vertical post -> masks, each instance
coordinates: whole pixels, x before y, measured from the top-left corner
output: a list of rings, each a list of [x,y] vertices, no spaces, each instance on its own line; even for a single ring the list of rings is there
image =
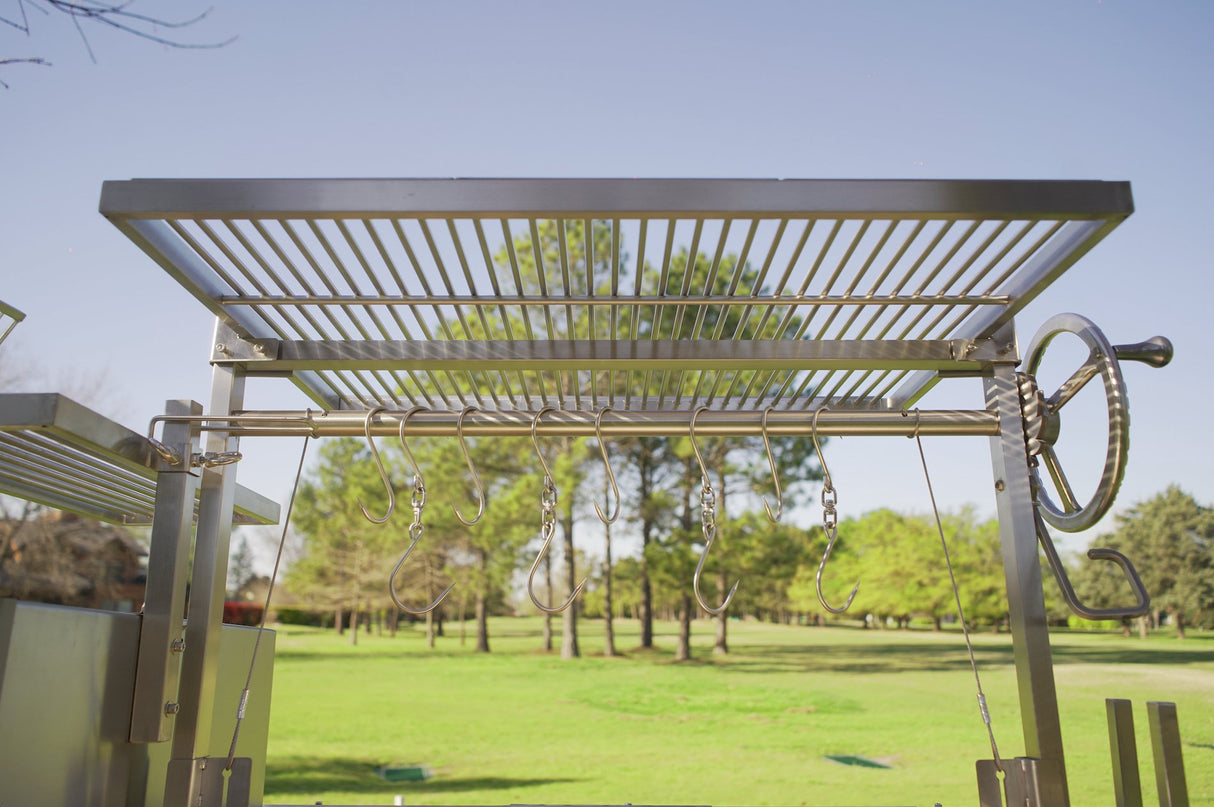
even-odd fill
[[[1153,750],[1155,773],[1159,799],[1161,807],[1189,807],[1176,707],[1174,703],[1164,702],[1147,702],[1148,716]]]
[[[1067,807],[1069,800],[1039,557],[1028,464],[1018,387],[1013,366],[997,365],[985,381],[986,407],[999,417],[1000,435],[992,438],[991,447],[998,517],[1026,755],[1040,760],[1038,771],[1042,803],[1050,807]]]
[[[195,804],[206,780],[207,762],[218,673],[220,636],[236,481],[235,465],[225,465],[213,468],[203,468],[186,635],[186,651],[183,661],[180,692],[181,704],[173,739],[172,756],[166,788],[166,803]],[[213,366],[211,401],[207,414],[222,417],[243,406],[244,378],[234,367]],[[219,432],[209,432],[206,437],[205,451],[219,453],[237,450],[238,438]]]
[[[187,564],[193,528],[194,501],[199,483],[197,475],[192,472],[190,460],[197,447],[198,425],[186,422],[168,421],[164,424],[161,443],[176,454],[180,461],[174,464],[162,457],[158,460],[155,503],[149,552],[147,582],[142,614],[129,737],[131,743],[153,743],[166,741],[171,738],[174,715],[178,707],[178,690],[182,652],[184,648],[183,626]],[[201,415],[202,405],[191,401],[167,401],[165,411],[168,416]]]
[[[1143,807],[1131,702],[1123,699],[1106,699],[1106,706],[1115,794],[1115,807]]]

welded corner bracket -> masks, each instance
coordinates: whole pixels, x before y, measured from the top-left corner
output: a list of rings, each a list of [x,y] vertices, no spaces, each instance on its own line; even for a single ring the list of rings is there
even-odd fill
[[[213,364],[229,364],[272,361],[278,359],[281,345],[280,339],[253,339],[240,334],[224,321],[217,320],[215,328],[210,361]]]
[[[197,807],[249,807],[251,798],[252,759],[245,757],[234,758],[230,772],[226,768],[226,759],[205,757],[196,759],[174,759],[169,762],[168,773],[168,785],[165,795],[165,804],[197,805]]]
[[[1038,759],[1026,757],[1019,757],[1014,759],[1002,761],[1003,779],[1001,784],[999,776],[1000,764],[995,760],[978,760],[976,764],[980,807],[1042,807],[1042,799],[1038,779]]]

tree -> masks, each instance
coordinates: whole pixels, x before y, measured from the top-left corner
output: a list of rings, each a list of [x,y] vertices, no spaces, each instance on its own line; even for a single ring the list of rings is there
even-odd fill
[[[488,616],[503,601],[503,593],[519,563],[521,550],[539,531],[535,505],[540,485],[534,470],[534,457],[526,441],[518,438],[468,439],[468,449],[484,485],[485,507],[480,520],[470,527],[460,521],[452,508],[457,505],[465,515],[470,515],[464,492],[472,489],[465,460],[457,441],[434,438],[409,439],[409,446],[423,474],[430,501],[424,512],[425,534],[402,572],[424,571],[427,557],[432,570],[443,570],[442,581],[432,572],[433,586],[417,597],[419,605],[431,602],[452,578],[472,588],[476,625],[476,651],[490,652]],[[403,592],[420,591],[420,587],[402,578],[398,588]],[[398,475],[411,480],[412,469],[397,461]],[[465,597],[464,591],[453,591],[451,597]]]
[[[29,38],[33,36],[34,28],[30,22],[29,9],[46,16],[61,15],[70,19],[92,61],[98,62],[86,32],[86,24],[111,29],[164,46],[180,49],[211,49],[223,47],[234,41],[236,36],[217,42],[187,42],[158,32],[164,29],[177,31],[197,24],[209,15],[210,8],[190,18],[175,21],[136,12],[131,8],[135,0],[117,3],[98,0],[17,0],[18,17],[0,16],[0,23],[22,32]],[[51,62],[41,57],[0,57],[0,67],[17,64],[52,66]],[[9,88],[7,83],[0,79],[0,87]]]
[[[1097,538],[1094,544],[1115,549],[1127,555],[1135,565],[1152,599],[1156,625],[1161,613],[1167,613],[1176,625],[1178,638],[1184,638],[1186,624],[1209,625],[1214,621],[1214,509],[1200,505],[1191,495],[1172,484],[1163,492],[1117,516],[1114,534]],[[1085,560],[1075,572],[1077,590],[1097,607],[1109,607],[1126,603],[1131,594],[1120,570],[1110,563]]]
[[[255,560],[253,552],[247,540],[243,535],[238,537],[229,559],[226,583],[230,598],[255,575]]]
[[[386,570],[392,568],[388,559],[391,530],[370,522],[362,512],[362,504],[373,514],[387,510],[387,496],[365,441],[345,438],[325,443],[320,450],[320,462],[309,478],[301,484],[295,507],[294,523],[306,542],[306,556],[291,568],[288,580],[293,591],[335,610],[335,627],[341,632],[343,613],[349,613],[350,641],[356,644],[359,613],[373,600],[383,601]]]

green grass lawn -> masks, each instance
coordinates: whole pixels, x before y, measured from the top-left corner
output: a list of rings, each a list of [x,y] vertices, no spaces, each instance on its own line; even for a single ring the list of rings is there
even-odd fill
[[[711,624],[694,623],[694,662],[672,664],[673,625],[660,624],[657,651],[637,651],[637,624],[617,620],[617,644],[626,658],[602,658],[601,622],[581,622],[582,658],[570,661],[540,651],[539,619],[497,619],[491,623],[492,654],[479,655],[460,643],[456,625],[429,650],[419,627],[392,638],[362,635],[356,648],[329,632],[286,626],[278,634],[265,801],[272,804],[389,804],[401,793],[406,804],[537,804],[888,805],[977,804],[973,761],[992,754],[977,708],[973,678],[960,633],[873,631],[731,622],[729,656],[713,656]],[[1191,804],[1214,806],[1214,636],[1136,638],[1065,632],[1054,637],[1055,666],[1073,805],[1112,804],[1113,798],[1104,697],[1133,699],[1146,804],[1156,801],[1144,702],[1169,699],[1178,705]],[[978,659],[1002,757],[1024,753],[1009,638],[1005,635],[976,635]],[[382,764],[428,764],[436,775],[426,782],[389,783],[374,774]],[[891,769],[844,766],[825,755],[860,755],[889,764]]]

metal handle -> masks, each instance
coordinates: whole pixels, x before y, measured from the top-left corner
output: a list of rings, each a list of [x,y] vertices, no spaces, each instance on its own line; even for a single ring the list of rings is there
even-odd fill
[[[1070,581],[1040,512],[1035,509],[1035,518],[1038,538],[1062,593],[1064,599],[1073,612],[1082,618],[1095,621],[1143,616],[1150,610],[1150,597],[1141,579],[1129,558],[1116,550],[1105,548],[1091,548],[1086,555],[1092,560],[1111,560],[1119,565],[1133,589],[1137,601],[1134,606],[1101,609],[1088,607],[1080,601]]]
[[[1118,361],[1137,361],[1158,368],[1166,366],[1173,359],[1174,349],[1170,340],[1163,336],[1157,335],[1147,340],[1137,343],[1113,346]]]

